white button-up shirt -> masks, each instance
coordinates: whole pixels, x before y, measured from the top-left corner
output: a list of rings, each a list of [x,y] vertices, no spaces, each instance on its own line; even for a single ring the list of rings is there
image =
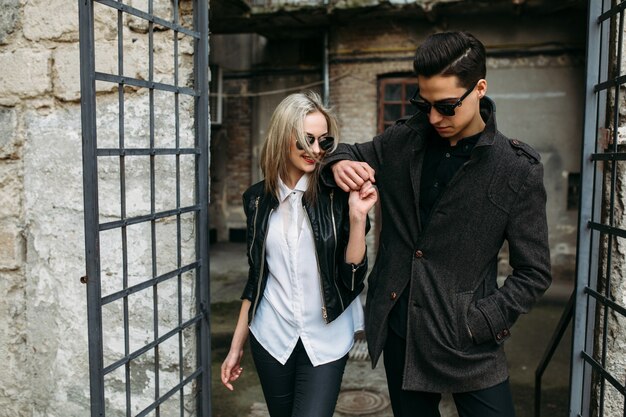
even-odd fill
[[[282,364],[286,363],[300,337],[311,362],[315,367],[342,358],[353,346],[354,333],[363,329],[363,308],[358,296],[336,320],[326,324],[322,316],[323,300],[314,239],[310,223],[302,203],[302,197],[308,186],[309,177],[306,173],[298,182],[292,191],[279,178],[279,193],[280,203],[269,219],[265,255],[269,273],[266,287],[250,327],[251,332],[263,347],[277,360]]]

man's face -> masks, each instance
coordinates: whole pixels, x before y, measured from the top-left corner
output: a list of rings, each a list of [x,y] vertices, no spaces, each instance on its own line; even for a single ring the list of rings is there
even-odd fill
[[[479,100],[487,93],[487,80],[481,79],[462,101],[460,106],[455,107],[453,116],[447,116],[440,113],[436,107],[432,106],[428,115],[430,123],[442,138],[448,139],[453,146],[461,139],[483,131],[485,125],[480,115]],[[458,77],[436,75],[431,77],[418,76],[419,92],[419,99],[432,104],[439,103],[454,104],[469,90],[461,86]]]

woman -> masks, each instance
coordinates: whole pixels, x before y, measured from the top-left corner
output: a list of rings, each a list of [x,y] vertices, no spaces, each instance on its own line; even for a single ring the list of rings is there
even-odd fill
[[[338,189],[327,188],[319,182],[320,165],[326,152],[332,152],[337,146],[337,122],[315,93],[289,95],[275,108],[261,153],[261,166],[265,179],[249,188],[243,195],[247,224],[247,241],[249,268],[248,281],[242,296],[242,305],[229,352],[221,367],[221,380],[228,389],[233,390],[232,382],[243,373],[240,365],[244,344],[250,332],[251,350],[271,417],[329,417],[333,414],[350,348],[353,344],[354,333],[363,329],[363,311],[358,295],[363,288],[367,265],[365,238],[368,212],[377,200],[377,191],[369,183],[358,192],[345,193]]]

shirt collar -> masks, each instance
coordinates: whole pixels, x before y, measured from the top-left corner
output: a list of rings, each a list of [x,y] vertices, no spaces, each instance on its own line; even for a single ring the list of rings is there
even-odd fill
[[[288,187],[282,180],[280,177],[278,178],[279,196],[279,201],[281,202],[285,200],[292,192],[299,192],[303,193],[307,190],[310,178],[310,174],[305,172],[299,180],[293,190]]]
[[[438,135],[431,136],[430,141],[431,145],[441,149],[443,153],[443,151],[448,152],[454,155],[461,156],[465,156],[469,157],[474,147],[479,140],[483,133],[482,131],[473,135],[463,138],[457,142],[455,146],[451,146],[448,139],[442,138]]]

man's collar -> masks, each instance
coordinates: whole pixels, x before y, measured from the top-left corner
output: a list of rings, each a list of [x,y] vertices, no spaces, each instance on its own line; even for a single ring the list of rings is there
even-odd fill
[[[480,108],[481,116],[485,123],[485,128],[481,137],[476,146],[485,146],[492,145],[494,142],[497,129],[496,118],[495,116],[496,110],[495,102],[486,96],[481,99],[480,104]]]

